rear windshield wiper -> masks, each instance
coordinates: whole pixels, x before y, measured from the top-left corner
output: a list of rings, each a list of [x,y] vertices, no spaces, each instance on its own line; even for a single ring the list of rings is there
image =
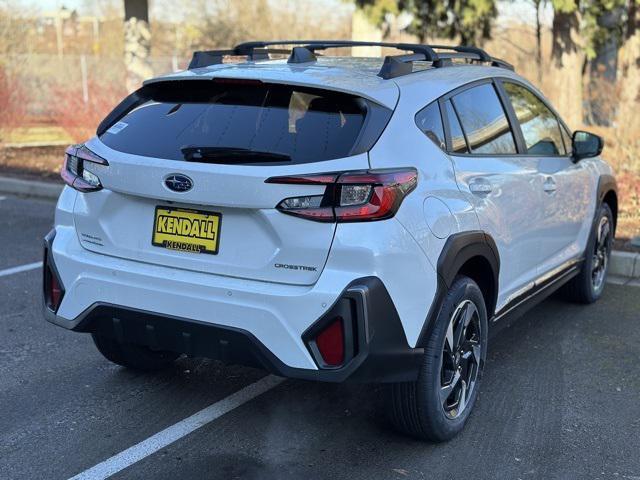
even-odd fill
[[[245,148],[225,147],[183,147],[181,151],[186,161],[208,163],[232,164],[241,163],[249,163],[290,162],[291,158],[289,155],[271,152],[258,151]]]

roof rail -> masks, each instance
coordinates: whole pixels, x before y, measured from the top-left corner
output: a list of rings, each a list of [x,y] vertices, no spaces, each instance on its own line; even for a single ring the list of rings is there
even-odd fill
[[[188,68],[199,68],[222,63],[224,56],[246,56],[248,60],[256,61],[269,59],[269,53],[290,53],[287,63],[306,63],[316,61],[315,51],[347,47],[370,46],[387,47],[412,52],[412,54],[386,56],[382,68],[377,75],[384,79],[388,79],[413,73],[413,62],[418,61],[431,62],[433,67],[437,68],[450,65],[454,59],[470,60],[471,62],[488,63],[493,66],[514,70],[513,66],[505,61],[492,57],[483,49],[472,46],[451,46],[402,43],[335,40],[281,40],[277,41],[254,41],[242,43],[229,50],[195,51]],[[271,49],[272,46],[293,46],[292,50],[286,49]],[[446,50],[441,52],[435,50]]]
[[[243,43],[236,46],[234,50],[242,54],[248,55],[254,48],[266,48],[270,46],[283,45],[296,45],[303,46],[308,50],[313,52],[317,50],[324,50],[332,48],[367,46],[376,46],[393,48],[425,54],[427,61],[433,61],[437,56],[430,45],[404,43],[382,42],[357,41],[337,40],[283,40],[281,41],[256,41]]]
[[[453,46],[431,45],[432,48],[439,50],[452,50],[453,53],[438,52],[438,56],[440,60],[445,60],[445,63],[451,63],[450,60],[457,58],[467,59],[484,63],[489,63],[495,67],[505,68],[513,71],[514,69],[513,65],[505,61],[491,56],[484,50],[478,47],[470,46]],[[444,66],[444,65],[433,65],[437,67]]]

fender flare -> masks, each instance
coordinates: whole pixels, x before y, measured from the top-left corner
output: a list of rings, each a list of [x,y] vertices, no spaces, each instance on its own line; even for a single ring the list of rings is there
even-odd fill
[[[494,281],[493,290],[494,294],[493,305],[486,305],[490,317],[495,306],[495,297],[497,297],[500,266],[500,260],[496,243],[490,235],[480,230],[456,233],[448,238],[439,256],[437,264],[437,284],[436,293],[419,336],[416,346],[421,347],[425,346],[437,317],[440,311],[446,295],[462,266],[469,260],[475,257],[483,257],[491,267]]]
[[[474,257],[479,256],[483,257],[488,261],[491,266],[495,281],[495,287],[497,292],[497,281],[500,268],[500,263],[498,251],[495,242],[491,236],[481,231],[472,231],[454,234],[448,238],[440,254],[437,265],[437,270],[438,276],[442,278],[448,288],[452,285],[456,275],[465,262]]]
[[[603,174],[599,177],[597,190],[598,192],[598,201],[602,202],[605,196],[609,191],[613,191],[617,195],[617,183],[615,179],[612,175],[608,174]]]
[[[603,174],[598,178],[597,195],[597,202],[594,214],[594,225],[596,221],[599,207],[603,202],[605,197],[609,192],[613,192],[616,197],[616,211],[612,211],[614,228],[614,236],[617,225],[617,204],[618,200],[617,183],[614,177],[609,174]]]

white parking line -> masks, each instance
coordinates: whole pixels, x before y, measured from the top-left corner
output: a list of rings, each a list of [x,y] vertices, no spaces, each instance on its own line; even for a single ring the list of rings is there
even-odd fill
[[[254,383],[209,406],[189,417],[161,431],[156,434],[71,478],[70,480],[103,480],[117,473],[156,452],[238,407],[282,383],[285,379],[270,375]]]
[[[0,270],[0,277],[8,276],[14,274],[32,270],[40,268],[42,266],[42,262],[35,262],[33,263],[27,264],[2,270]]]

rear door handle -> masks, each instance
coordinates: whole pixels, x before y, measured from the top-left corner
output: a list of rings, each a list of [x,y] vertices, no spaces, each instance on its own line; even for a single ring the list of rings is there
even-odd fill
[[[471,180],[468,185],[470,191],[474,194],[481,195],[490,193],[493,189],[491,182],[487,179],[482,177],[478,177]]]
[[[555,180],[551,177],[547,177],[544,183],[543,188],[546,193],[554,193],[557,189],[557,185]]]

